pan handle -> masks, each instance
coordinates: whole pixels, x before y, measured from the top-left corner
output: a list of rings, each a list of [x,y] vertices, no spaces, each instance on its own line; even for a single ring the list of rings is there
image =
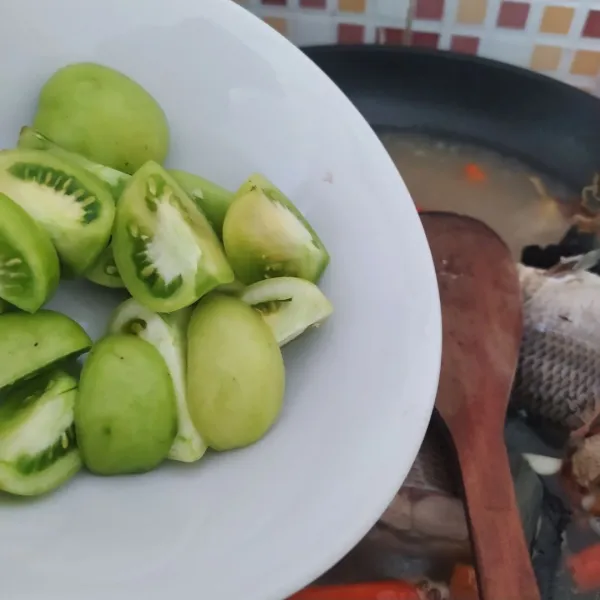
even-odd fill
[[[526,543],[515,495],[506,448],[501,428],[492,435],[488,430],[483,435],[483,428],[473,427],[474,435],[453,435],[461,468],[467,508],[478,573],[479,588],[483,600],[540,600],[540,595]]]

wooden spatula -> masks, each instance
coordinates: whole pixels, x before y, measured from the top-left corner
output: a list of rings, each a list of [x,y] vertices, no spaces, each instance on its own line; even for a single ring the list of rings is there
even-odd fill
[[[523,532],[515,496],[503,434],[505,415],[517,363],[522,329],[521,295],[516,266],[507,247],[495,233],[481,222],[471,218],[443,212],[423,212],[421,217],[434,259],[442,306],[443,336],[442,364],[436,407],[446,424],[455,445],[462,476],[478,572],[480,591],[484,600],[539,600],[539,594]]]

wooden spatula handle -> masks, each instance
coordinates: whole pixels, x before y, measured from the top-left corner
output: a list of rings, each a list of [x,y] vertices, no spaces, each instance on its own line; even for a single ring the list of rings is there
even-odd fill
[[[461,465],[467,508],[475,554],[481,595],[483,600],[541,600],[526,543],[511,477],[507,453],[501,428],[491,436],[489,431],[482,435],[478,432],[477,425],[473,423],[469,433],[464,429],[455,439],[458,458]]]

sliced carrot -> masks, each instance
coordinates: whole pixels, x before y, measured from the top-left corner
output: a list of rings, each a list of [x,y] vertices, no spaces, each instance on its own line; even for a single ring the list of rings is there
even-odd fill
[[[479,595],[478,590],[476,573],[472,565],[458,564],[454,568],[450,583],[450,596],[451,600],[479,600]]]
[[[464,167],[464,174],[468,181],[479,183],[487,181],[487,176],[483,170],[475,163],[467,163]]]
[[[359,584],[330,586],[315,586],[307,588],[290,598],[289,600],[422,600],[416,587],[409,583],[397,581],[391,581],[389,582],[363,583]]]
[[[584,593],[600,589],[600,544],[596,544],[585,549],[578,553],[571,556],[567,559],[567,564],[578,591]]]

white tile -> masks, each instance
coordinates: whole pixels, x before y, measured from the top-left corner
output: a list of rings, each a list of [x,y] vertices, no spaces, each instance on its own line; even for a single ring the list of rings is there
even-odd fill
[[[289,38],[297,45],[311,45],[332,44],[336,42],[336,24],[333,19],[311,14],[302,13],[290,18],[288,23],[289,33]]]
[[[493,37],[489,35],[482,39],[481,38],[478,55],[498,60],[515,65],[528,67],[532,50],[532,42],[522,36],[521,37],[511,36]]]
[[[371,0],[369,3],[369,12],[374,15],[377,19],[386,18],[390,18],[396,20],[404,20],[406,16],[409,4],[409,0]]]

